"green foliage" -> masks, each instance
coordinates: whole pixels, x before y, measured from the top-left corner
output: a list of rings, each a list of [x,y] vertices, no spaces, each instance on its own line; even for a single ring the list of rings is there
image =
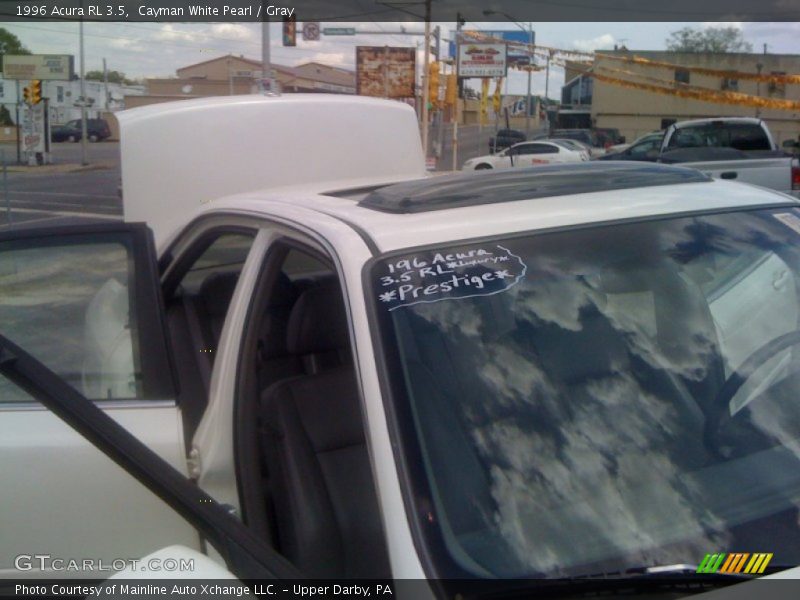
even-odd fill
[[[137,83],[137,81],[126,78],[124,73],[114,70],[108,70],[108,82],[111,83],[130,85]],[[94,70],[92,71],[88,71],[85,76],[87,80],[104,81],[104,75],[102,70]]]
[[[676,52],[702,52],[717,53],[740,52],[752,52],[753,48],[751,44],[744,39],[742,31],[735,27],[720,27],[701,29],[694,29],[690,27],[685,27],[677,31],[672,32],[666,42],[667,49]]]
[[[22,54],[26,55],[31,53],[21,42],[18,37],[7,30],[0,27],[0,72],[2,72],[3,67],[2,60],[4,54]]]

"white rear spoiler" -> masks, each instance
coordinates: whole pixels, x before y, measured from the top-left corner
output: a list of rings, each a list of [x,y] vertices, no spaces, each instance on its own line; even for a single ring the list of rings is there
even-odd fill
[[[343,182],[379,182],[427,176],[415,111],[401,102],[362,97],[324,94],[289,94],[281,96],[233,96],[180,101],[137,108],[118,113],[121,130],[121,151],[124,213],[126,221],[145,221],[153,228],[158,245],[177,227],[189,218],[200,204],[237,193],[302,184],[323,191]]]

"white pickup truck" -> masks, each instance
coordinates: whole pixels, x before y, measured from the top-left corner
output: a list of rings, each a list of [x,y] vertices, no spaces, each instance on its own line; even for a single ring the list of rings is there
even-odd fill
[[[797,160],[780,150],[765,123],[759,118],[729,118],[701,119],[675,123],[668,128],[663,139],[658,158],[659,162],[695,168],[714,178],[730,180],[757,185],[800,197],[800,167]]]

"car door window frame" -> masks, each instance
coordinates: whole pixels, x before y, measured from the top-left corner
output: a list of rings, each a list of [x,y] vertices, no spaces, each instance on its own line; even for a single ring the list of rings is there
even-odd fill
[[[111,223],[105,222],[59,225],[54,227],[31,225],[0,232],[0,242],[23,242],[27,240],[42,240],[42,244],[31,243],[26,247],[63,246],[65,239],[82,236],[113,239],[114,235],[123,234],[130,237],[130,256],[132,267],[127,276],[136,283],[130,293],[133,301],[137,327],[134,351],[142,375],[142,383],[148,391],[143,398],[116,400],[93,400],[100,407],[163,406],[165,402],[173,406],[177,392],[177,384],[172,354],[167,341],[164,304],[160,289],[152,233],[143,223]],[[0,403],[0,410],[31,409],[45,409],[34,401]]]

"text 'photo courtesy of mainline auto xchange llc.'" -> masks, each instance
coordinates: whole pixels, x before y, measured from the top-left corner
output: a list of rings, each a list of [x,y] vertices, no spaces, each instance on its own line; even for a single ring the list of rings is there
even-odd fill
[[[394,598],[393,585],[388,583],[363,582],[359,584],[329,584],[317,585],[296,583],[292,584],[259,583],[245,584],[237,582],[213,583],[196,581],[188,583],[182,582],[167,583],[156,580],[148,583],[138,582],[105,583],[96,585],[77,583],[50,583],[46,585],[16,584],[14,591],[16,597],[98,598],[107,600],[129,598],[144,599],[174,597],[218,599],[233,598],[267,597],[279,600],[294,598],[338,598],[345,600],[364,598]]]

